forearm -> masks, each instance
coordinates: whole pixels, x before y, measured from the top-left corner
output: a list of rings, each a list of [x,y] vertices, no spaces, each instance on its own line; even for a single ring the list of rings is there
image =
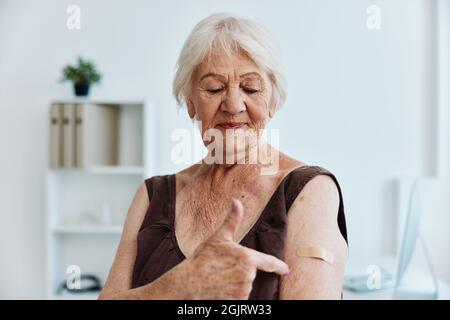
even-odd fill
[[[146,285],[136,288],[123,291],[114,292],[113,290],[100,293],[98,300],[170,300],[189,299],[189,295],[184,284],[188,271],[187,265],[184,261],[167,272],[154,281]]]

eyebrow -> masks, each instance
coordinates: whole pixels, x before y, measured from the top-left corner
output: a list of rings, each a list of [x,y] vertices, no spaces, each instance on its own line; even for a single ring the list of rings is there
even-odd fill
[[[249,73],[242,74],[241,73],[240,78],[251,76],[256,76],[260,79],[262,79],[261,75],[257,72],[247,72]]]
[[[224,76],[219,74],[213,73],[208,73],[204,75],[200,78],[200,82],[201,81],[205,78],[210,77],[216,77],[225,78]]]
[[[256,76],[260,79],[262,79],[261,75],[257,72],[247,72],[249,73],[242,74],[238,77],[242,78],[250,76]],[[210,77],[216,77],[225,78],[224,76],[219,74],[213,73],[212,74],[211,72],[204,75],[200,78],[200,82],[201,81],[205,78]]]

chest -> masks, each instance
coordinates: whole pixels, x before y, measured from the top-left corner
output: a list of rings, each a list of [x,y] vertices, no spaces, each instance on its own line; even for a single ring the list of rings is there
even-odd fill
[[[212,186],[201,181],[194,181],[187,184],[176,194],[175,209],[175,232],[179,247],[186,256],[190,256],[199,244],[203,242],[219,228],[229,209],[230,203],[232,198],[238,199],[242,202],[244,209],[244,213],[243,218],[237,232],[237,242],[240,242],[255,225],[278,186],[278,179],[268,179],[249,183],[233,181],[222,185]]]

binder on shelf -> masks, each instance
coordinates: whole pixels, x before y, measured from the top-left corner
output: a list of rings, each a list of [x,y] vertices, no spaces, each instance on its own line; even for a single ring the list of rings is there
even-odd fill
[[[75,142],[75,166],[81,167],[117,165],[118,161],[118,130],[119,110],[117,107],[109,105],[83,104],[77,104],[75,110]]]
[[[104,166],[114,166],[118,164],[118,141],[119,109],[113,105],[108,105],[77,103],[55,103],[50,105],[50,119],[49,164],[51,168],[62,168]]]
[[[62,123],[62,110],[61,105],[57,104],[52,104],[50,107],[50,112],[49,149],[49,162],[51,168],[56,168],[62,166],[63,161],[62,158]]]
[[[64,104],[63,107],[63,167],[68,168],[75,166],[75,124],[74,126],[75,120],[75,105],[71,104]]]

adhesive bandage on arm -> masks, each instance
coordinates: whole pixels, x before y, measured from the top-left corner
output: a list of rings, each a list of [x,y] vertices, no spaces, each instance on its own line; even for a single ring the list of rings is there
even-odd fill
[[[296,252],[298,257],[303,257],[314,258],[322,260],[330,264],[333,264],[334,260],[334,256],[329,251],[324,248],[320,247],[315,247],[311,246],[309,247],[299,247]]]

